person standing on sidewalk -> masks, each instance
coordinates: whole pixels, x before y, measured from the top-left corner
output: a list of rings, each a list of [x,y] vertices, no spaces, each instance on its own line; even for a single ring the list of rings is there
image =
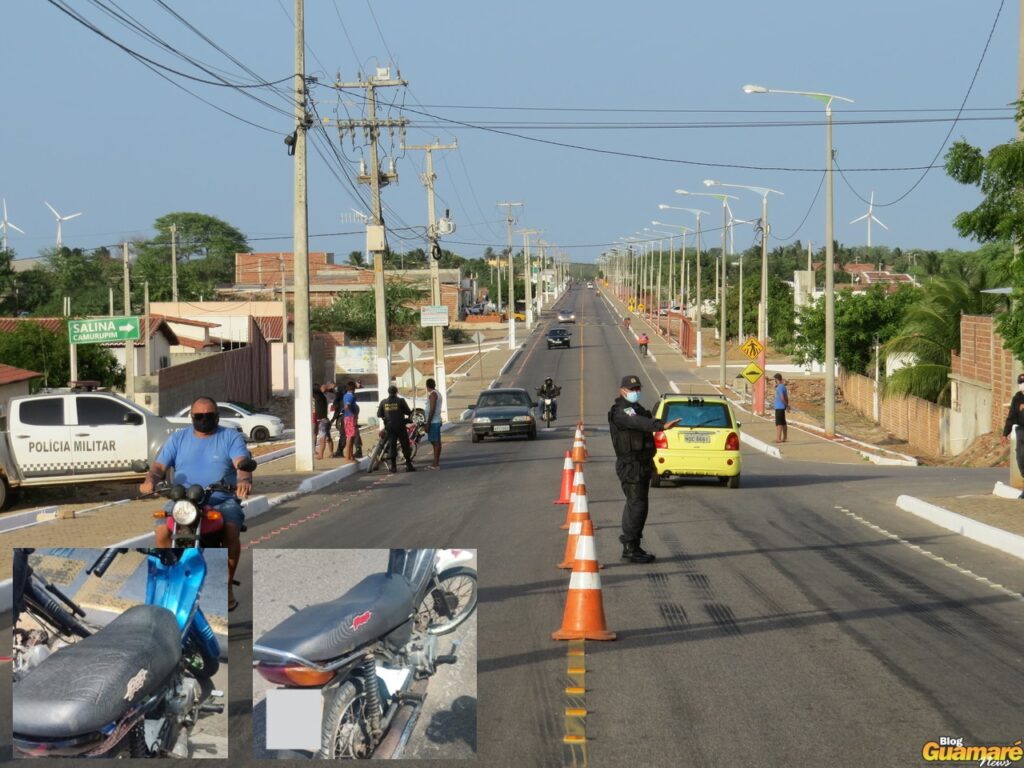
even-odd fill
[[[1009,436],[1016,425],[1016,463],[1020,474],[1024,477],[1024,372],[1017,376],[1018,391],[1012,397],[1000,442],[1005,446],[1009,443]],[[1024,491],[1019,498],[1024,499]]]
[[[786,413],[790,408],[789,402],[788,389],[780,372],[776,373],[773,378],[775,382],[774,404],[776,431],[777,435],[775,443],[785,443],[788,437],[788,427],[786,419]]]
[[[354,461],[354,446],[356,437],[358,433],[358,422],[359,406],[355,396],[356,385],[354,381],[347,381],[340,403],[341,407],[340,411],[341,425],[339,440],[339,449],[340,451],[342,436],[344,440],[344,448],[342,452],[342,457],[350,461]]]
[[[653,459],[656,452],[653,433],[674,427],[680,419],[667,422],[657,419],[639,403],[641,383],[637,376],[629,375],[621,379],[619,397],[615,400],[608,414],[611,439],[616,456],[616,470],[625,498],[620,539],[623,545],[622,559],[644,564],[652,562],[656,557],[641,548],[642,533],[648,514],[648,498],[650,482],[653,471]]]
[[[328,447],[333,454],[333,440],[330,433],[331,424],[328,415],[328,407],[327,394],[333,390],[334,384],[325,383],[313,390],[314,413],[316,420],[315,454],[317,459],[323,459]]]
[[[432,378],[428,378],[425,383],[428,394],[427,423],[427,439],[431,444],[433,452],[433,462],[427,468],[434,470],[439,469],[439,463],[441,452],[441,427],[442,423],[441,412],[442,397],[436,389],[436,381]]]
[[[397,444],[401,445],[404,458],[406,471],[412,472],[416,471],[411,459],[411,446],[409,440],[407,425],[411,418],[412,413],[406,400],[398,396],[398,389],[394,384],[388,387],[388,397],[381,401],[378,408],[377,416],[383,422],[386,435],[389,458],[389,470],[393,473],[397,471]]]

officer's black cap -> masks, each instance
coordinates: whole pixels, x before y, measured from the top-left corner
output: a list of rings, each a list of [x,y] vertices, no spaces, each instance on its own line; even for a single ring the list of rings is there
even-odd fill
[[[1024,383],[1024,373],[1022,373],[1017,376],[1017,380],[1018,384],[1023,383]]]
[[[634,375],[628,375],[622,378],[620,385],[621,389],[636,389],[641,388],[642,384],[638,377]]]

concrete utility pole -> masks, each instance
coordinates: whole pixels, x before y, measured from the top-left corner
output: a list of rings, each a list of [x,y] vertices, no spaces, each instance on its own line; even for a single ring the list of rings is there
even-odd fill
[[[288,337],[287,330],[288,318],[287,305],[285,261],[283,255],[279,254],[280,279],[281,295],[282,339],[282,374],[283,392],[284,396],[288,396],[290,389],[290,382],[288,372]]]
[[[295,471],[309,471],[313,470],[312,377],[310,354],[308,249],[308,229],[306,132],[312,122],[306,110],[306,90],[304,60],[304,0],[295,0],[295,64],[294,97],[295,130],[292,136],[294,153],[293,182],[293,249],[295,336],[294,359],[295,392],[294,403],[295,447]]]
[[[177,229],[176,224],[171,224],[169,228],[171,237],[171,270],[172,292],[172,301],[176,303],[178,300],[177,262],[176,245],[176,233]]]
[[[422,150],[426,152],[426,172],[420,177],[427,190],[428,218],[427,234],[428,242],[428,257],[431,273],[431,304],[436,305],[442,304],[439,270],[440,248],[438,242],[440,234],[435,209],[434,183],[436,176],[433,171],[432,154],[433,150],[453,150],[458,148],[457,140],[449,145],[441,145],[436,138],[432,145],[401,146],[403,150]],[[441,417],[444,422],[448,421],[448,405],[443,329],[440,325],[432,327],[435,384],[441,396]]]
[[[338,121],[339,134],[342,139],[346,130],[354,133],[358,127],[367,132],[369,139],[371,166],[368,173],[363,168],[357,178],[360,183],[369,184],[372,195],[372,222],[367,222],[367,252],[372,254],[374,273],[375,314],[378,387],[382,392],[390,385],[390,352],[386,319],[385,292],[383,257],[386,250],[386,236],[382,213],[381,188],[397,180],[399,176],[392,165],[387,172],[380,171],[378,145],[381,128],[398,129],[404,139],[404,129],[408,122],[406,118],[377,119],[375,88],[404,86],[408,83],[400,78],[392,78],[388,68],[378,68],[375,75],[363,81],[335,83],[338,89],[366,89],[367,119]]]
[[[125,356],[125,392],[128,399],[134,400],[135,386],[135,367],[134,340],[125,340],[124,344]],[[123,277],[124,317],[131,317],[129,257],[129,244],[126,240],[122,245],[123,255]]]
[[[108,289],[109,309],[109,316],[113,317],[115,312],[114,303],[114,297],[113,288],[111,285]]]
[[[78,381],[78,364],[77,345],[71,343],[69,338],[69,357],[70,381]],[[70,319],[71,315],[71,297],[64,296],[64,314],[65,318]]]
[[[531,332],[533,321],[532,298],[532,269],[529,237],[534,234],[542,234],[542,230],[529,229],[525,229],[518,232],[523,235],[524,241],[524,273],[525,309],[525,320],[527,333]]]
[[[515,341],[514,298],[514,287],[513,280],[514,274],[512,236],[512,228],[516,221],[512,214],[512,207],[522,207],[523,202],[498,202],[497,206],[506,208],[506,218],[508,237],[508,263],[509,267],[508,286],[509,290],[508,332],[508,349],[514,349],[516,345]],[[500,272],[501,268],[499,265],[499,289],[500,287]]]
[[[144,340],[144,356],[143,375],[147,376],[151,376],[150,334],[150,315],[149,286],[148,281],[144,281],[144,310],[143,314],[144,320],[143,336]]]

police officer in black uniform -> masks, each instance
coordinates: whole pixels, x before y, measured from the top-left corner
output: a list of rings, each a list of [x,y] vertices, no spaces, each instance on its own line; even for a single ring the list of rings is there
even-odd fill
[[[378,408],[377,416],[384,423],[389,454],[389,468],[392,473],[397,471],[396,463],[397,457],[395,444],[400,442],[405,460],[406,471],[416,471],[410,458],[411,450],[406,424],[411,420],[412,413],[405,399],[398,396],[398,388],[392,384],[388,389],[388,397],[381,401]]]
[[[608,414],[611,438],[616,456],[616,472],[626,498],[622,519],[622,533],[619,540],[623,543],[622,558],[635,563],[651,563],[656,557],[641,548],[640,543],[648,512],[648,497],[650,480],[653,472],[653,459],[656,452],[653,433],[676,426],[679,418],[666,422],[652,418],[652,414],[638,403],[642,384],[637,376],[629,375],[621,380],[620,393]]]
[[[1013,427],[1016,426],[1016,461],[1019,472],[1024,476],[1024,372],[1017,376],[1018,391],[1012,397],[1002,435],[1001,441],[1004,446],[1009,443],[1009,437],[1013,431]],[[1019,498],[1024,499],[1024,491]]]

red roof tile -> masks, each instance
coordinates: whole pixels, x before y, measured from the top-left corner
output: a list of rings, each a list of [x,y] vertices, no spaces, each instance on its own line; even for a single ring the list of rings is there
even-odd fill
[[[0,385],[15,383],[41,376],[43,374],[0,363]]]

